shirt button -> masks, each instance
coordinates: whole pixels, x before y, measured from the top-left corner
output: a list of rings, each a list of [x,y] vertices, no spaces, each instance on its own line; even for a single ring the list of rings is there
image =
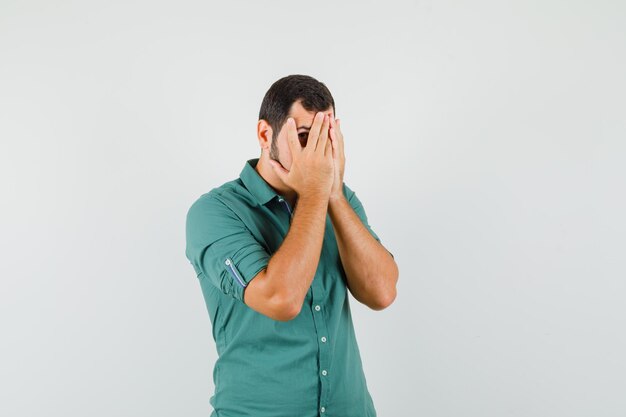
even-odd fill
[[[324,413],[325,411],[325,407],[321,407],[320,409],[321,413]]]
[[[323,370],[322,373],[322,375],[325,375],[323,376],[327,375],[327,371],[325,370]]]
[[[321,341],[324,342],[326,342],[327,338],[326,340],[326,337],[322,336],[324,337],[321,337]]]
[[[318,305],[316,305],[315,308],[316,311],[318,311],[322,308]]]

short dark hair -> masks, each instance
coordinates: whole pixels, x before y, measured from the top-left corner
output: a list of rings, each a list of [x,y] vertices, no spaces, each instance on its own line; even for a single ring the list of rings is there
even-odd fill
[[[325,84],[308,75],[294,74],[281,78],[273,83],[264,96],[259,113],[259,120],[263,119],[271,125],[273,133],[272,138],[275,141],[282,125],[286,122],[290,109],[294,102],[300,100],[302,107],[308,111],[313,111],[317,112],[326,110],[332,106],[333,112],[336,118],[335,103],[331,93]]]

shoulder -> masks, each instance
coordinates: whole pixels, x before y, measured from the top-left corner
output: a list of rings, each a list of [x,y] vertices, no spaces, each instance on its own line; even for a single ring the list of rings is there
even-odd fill
[[[227,206],[222,203],[212,192],[204,193],[194,201],[189,208],[186,215],[186,227],[188,236],[194,236],[198,234],[202,234],[206,235],[208,231],[213,231],[217,229],[218,225],[231,216],[230,211]]]
[[[224,194],[229,195],[229,189],[234,188],[228,183],[222,185],[202,194],[194,200],[188,209],[186,217],[187,223],[197,225],[203,223],[218,221],[222,218],[232,217],[234,213],[230,207],[226,202],[224,198]]]
[[[218,213],[225,213],[230,212],[235,213],[240,206],[250,200],[250,194],[243,185],[239,178],[227,182],[200,195],[191,205],[187,213],[188,217],[195,214],[207,213],[211,212]]]
[[[200,242],[204,244],[238,233],[245,230],[245,226],[237,212],[237,209],[223,199],[222,191],[215,189],[203,194],[193,202],[187,212],[185,222],[186,235],[188,242]]]
[[[187,212],[187,218],[204,213],[218,211],[222,210],[226,207],[222,201],[217,197],[216,193],[212,190],[201,195],[192,203]]]

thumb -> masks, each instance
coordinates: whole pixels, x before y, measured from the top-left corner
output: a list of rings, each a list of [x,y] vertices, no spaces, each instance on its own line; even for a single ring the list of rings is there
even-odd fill
[[[288,173],[288,171],[282,167],[282,165],[277,161],[269,158],[269,162],[277,176],[284,182],[286,177]]]

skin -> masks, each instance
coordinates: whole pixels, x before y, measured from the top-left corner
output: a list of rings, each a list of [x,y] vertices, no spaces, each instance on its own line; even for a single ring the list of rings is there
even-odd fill
[[[395,261],[386,248],[371,235],[343,194],[343,181],[345,166],[344,142],[340,119],[335,120],[332,107],[323,112],[308,112],[297,100],[291,107],[289,114],[294,123],[289,120],[281,127],[274,145],[278,155],[278,161],[272,159],[272,127],[264,120],[258,120],[257,134],[262,153],[256,168],[260,176],[295,208],[289,232],[278,250],[273,254],[267,267],[251,280],[244,292],[244,302],[256,311],[280,321],[290,320],[298,315],[317,268],[323,242],[327,213],[333,225],[342,264],[346,273],[348,288],[356,299],[374,310],[381,310],[389,306],[396,298],[396,285],[399,273]]]
[[[257,134],[260,146],[262,151],[256,169],[264,180],[288,201],[291,207],[295,206],[297,198],[297,193],[293,186],[287,185],[274,170],[271,164],[271,157],[270,153],[272,142],[273,129],[265,120],[261,119],[257,125]],[[300,103],[300,101],[296,101],[292,105],[288,116],[294,119],[299,140],[301,144],[307,143],[308,133],[313,124],[316,112],[308,112]],[[286,123],[278,133],[275,146],[277,150],[278,157],[278,161],[286,171],[290,170],[293,162],[293,157],[288,143]],[[322,113],[334,117],[334,113],[331,107]]]

